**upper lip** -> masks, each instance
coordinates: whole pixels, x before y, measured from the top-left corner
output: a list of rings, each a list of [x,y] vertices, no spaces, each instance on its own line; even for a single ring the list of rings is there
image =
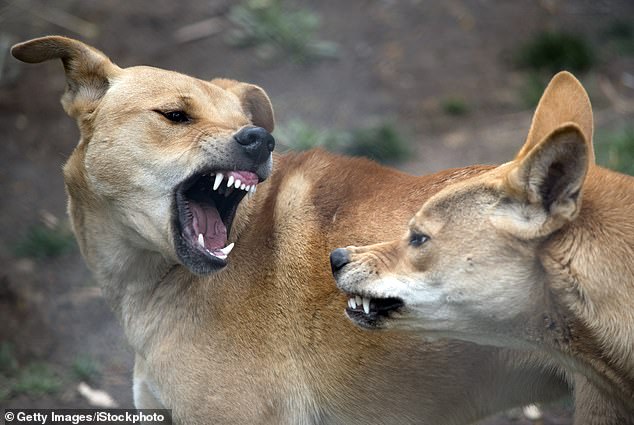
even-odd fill
[[[235,173],[248,173],[257,176],[257,182],[249,182],[249,183],[255,193],[255,186],[263,181],[265,178],[259,175],[257,171],[245,170],[236,170],[232,171],[226,170],[206,169],[202,169],[193,173],[182,181],[176,190],[185,191],[191,187],[196,181],[195,177],[205,175],[214,176],[214,184],[213,189],[216,190],[224,179],[226,177],[234,174],[233,183],[234,187],[238,188],[235,184],[236,182]],[[220,180],[216,182],[216,180],[220,175]],[[227,187],[229,182],[229,178],[227,178]],[[217,182],[218,186],[215,186]]]

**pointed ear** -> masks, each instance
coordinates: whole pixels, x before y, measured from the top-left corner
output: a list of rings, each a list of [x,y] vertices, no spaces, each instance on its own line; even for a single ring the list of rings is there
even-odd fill
[[[573,123],[578,126],[586,140],[590,142],[588,155],[591,163],[594,163],[594,152],[592,147],[593,133],[593,115],[590,101],[586,91],[578,80],[570,73],[566,71],[561,71],[553,77],[545,90],[537,106],[526,141],[516,158],[521,158],[525,156],[539,143],[547,136],[566,123]]]
[[[529,239],[548,235],[576,218],[581,208],[582,188],[589,166],[591,152],[590,145],[581,128],[576,123],[568,123],[556,129],[526,155],[515,161],[504,178],[503,191],[509,196],[498,207],[494,219],[497,224],[518,237]]]
[[[65,70],[67,82],[66,91],[62,98],[62,103],[65,110],[72,117],[79,118],[92,112],[109,87],[109,82],[111,78],[120,72],[120,68],[115,65],[101,52],[79,41],[59,36],[49,36],[30,40],[14,45],[11,50],[12,55],[23,62],[32,63],[38,63],[53,59],[61,59]]]
[[[239,98],[244,111],[249,117],[252,123],[257,126],[264,128],[269,132],[273,132],[275,120],[272,105],[269,98],[263,89],[255,85],[227,79],[215,79],[210,82],[224,89],[233,93]]]

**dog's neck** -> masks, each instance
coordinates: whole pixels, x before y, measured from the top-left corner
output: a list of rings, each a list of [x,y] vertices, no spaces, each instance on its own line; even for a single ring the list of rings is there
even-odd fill
[[[632,315],[632,287],[634,280],[634,262],[630,261],[634,244],[634,225],[631,214],[631,207],[634,203],[634,191],[631,177],[620,175],[597,167],[590,170],[583,197],[582,209],[577,219],[547,242],[542,260],[548,276],[546,292],[550,293],[548,314],[552,320],[545,321],[543,329],[544,343],[563,355],[566,361],[598,378],[598,385],[606,387],[619,388],[626,398],[634,399],[634,354],[631,349],[632,329],[624,325]]]
[[[95,208],[85,205],[80,198],[75,198],[70,191],[69,211],[73,225],[83,256],[96,278],[109,305],[123,326],[129,341],[140,341],[140,347],[133,347],[140,352],[144,352],[143,346],[151,340],[155,325],[149,321],[140,326],[132,321],[147,320],[141,312],[146,310],[148,305],[152,300],[152,293],[173,267],[174,263],[157,252],[141,249],[136,246],[121,233],[121,229],[107,212],[108,208]],[[129,335],[135,330],[144,329],[143,335]]]
[[[150,317],[152,304],[163,303],[160,310],[168,317],[179,305],[183,292],[182,284],[175,287],[163,283],[168,281],[176,266],[175,261],[166,257],[157,251],[144,249],[132,241],[104,204],[105,200],[98,199],[87,188],[87,183],[81,172],[72,174],[67,173],[66,186],[69,199],[68,210],[74,232],[84,258],[96,278],[105,298],[124,329],[128,340],[133,343],[135,351],[141,354],[148,351],[149,345],[153,343],[162,323],[167,322],[162,318]],[[66,165],[67,169],[73,166],[75,161],[70,160]],[[195,276],[189,272],[190,279],[182,280],[190,283]],[[156,297],[155,293],[160,286],[161,297]]]

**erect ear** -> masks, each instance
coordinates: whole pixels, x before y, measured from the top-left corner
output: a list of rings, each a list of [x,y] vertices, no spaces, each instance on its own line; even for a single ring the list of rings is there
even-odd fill
[[[524,156],[513,163],[505,177],[502,188],[508,197],[499,205],[494,218],[494,222],[516,236],[527,239],[549,235],[577,217],[581,206],[581,194],[591,155],[591,147],[581,128],[576,123],[566,123],[553,131]]]
[[[210,82],[233,93],[240,99],[243,111],[247,114],[254,125],[264,128],[269,132],[273,132],[274,128],[274,112],[269,98],[263,89],[258,86],[252,84],[244,83],[228,79],[215,79]]]
[[[38,63],[53,59],[61,59],[66,73],[67,85],[66,91],[62,98],[62,104],[66,112],[72,117],[79,118],[92,112],[108,89],[110,79],[120,72],[120,68],[115,65],[101,52],[79,41],[61,36],[49,36],[34,39],[14,45],[11,50],[12,55],[23,62],[32,63]]]
[[[573,123],[578,126],[586,140],[590,142],[588,155],[590,161],[594,164],[594,154],[592,146],[593,134],[593,115],[590,101],[586,91],[578,80],[570,72],[562,71],[554,76],[545,90],[539,102],[533,117],[530,129],[525,143],[516,158],[525,157],[537,144],[565,123]]]

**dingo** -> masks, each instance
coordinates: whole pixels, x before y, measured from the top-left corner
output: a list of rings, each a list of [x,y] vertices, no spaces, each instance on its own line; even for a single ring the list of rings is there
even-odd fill
[[[482,167],[451,171],[428,177],[407,176],[364,160],[343,158],[320,152],[276,157],[272,176],[273,112],[266,94],[256,86],[228,80],[205,81],[152,67],[118,68],[101,52],[77,41],[61,37],[43,37],[14,46],[12,55],[29,63],[61,58],[69,85],[61,101],[66,111],[78,121],[82,138],[64,168],[72,224],[84,258],[95,274],[135,351],[134,394],[136,407],[169,407],[177,424],[463,424],[512,405],[561,396],[568,390],[565,381],[538,362],[525,367],[532,355],[460,342],[420,343],[417,338],[400,333],[378,334],[361,331],[340,315],[346,300],[332,283],[328,261],[328,252],[346,241],[364,243],[405,230],[405,222],[424,200],[443,185],[481,173]]]
[[[353,321],[364,327],[416,330],[430,336],[441,336],[503,347],[536,350],[550,354],[574,375],[578,384],[588,379],[593,385],[578,385],[577,398],[602,401],[591,406],[578,400],[577,423],[630,423],[634,418],[634,178],[595,166],[592,144],[593,123],[590,103],[584,89],[571,74],[563,72],[554,77],[540,101],[526,143],[513,161],[471,178],[449,185],[427,200],[409,223],[409,229],[401,240],[363,247],[334,250],[331,257],[338,285],[352,300],[346,312]]]

